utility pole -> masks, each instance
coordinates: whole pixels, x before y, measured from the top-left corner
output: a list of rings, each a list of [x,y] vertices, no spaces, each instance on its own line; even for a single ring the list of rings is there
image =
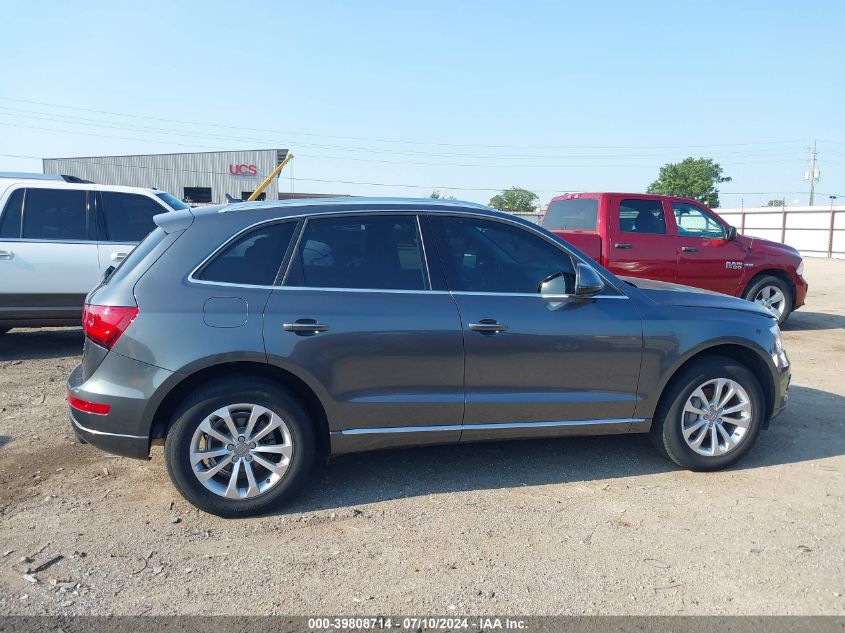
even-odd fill
[[[819,174],[816,168],[817,152],[816,145],[816,141],[814,138],[812,148],[810,149],[811,155],[811,163],[810,170],[805,175],[805,180],[809,180],[809,206],[813,206],[814,198],[814,190],[815,184],[819,179]]]

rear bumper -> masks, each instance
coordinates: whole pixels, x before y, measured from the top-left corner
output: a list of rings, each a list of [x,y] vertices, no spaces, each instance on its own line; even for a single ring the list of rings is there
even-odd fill
[[[124,456],[143,459],[149,456],[152,399],[163,382],[172,376],[171,372],[109,351],[91,375],[86,380],[84,366],[80,364],[73,369],[67,381],[68,393],[81,400],[109,405],[109,413],[98,414],[80,410],[69,406],[70,421],[77,438],[108,452]]]
[[[146,459],[149,455],[149,437],[114,433],[98,430],[85,426],[75,418],[85,416],[94,416],[69,407],[69,416],[72,428],[78,439],[83,442],[89,444],[107,452],[123,456],[140,459]]]

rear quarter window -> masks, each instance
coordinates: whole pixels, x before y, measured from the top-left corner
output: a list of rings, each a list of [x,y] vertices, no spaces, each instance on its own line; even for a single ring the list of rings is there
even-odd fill
[[[582,230],[595,231],[597,226],[598,204],[598,198],[573,198],[553,202],[550,204],[543,222],[543,226],[548,229],[567,230]]]
[[[274,284],[286,253],[290,245],[297,224],[294,220],[261,226],[248,232],[228,245],[207,264],[200,271],[195,277],[200,280],[224,283],[265,286]]]

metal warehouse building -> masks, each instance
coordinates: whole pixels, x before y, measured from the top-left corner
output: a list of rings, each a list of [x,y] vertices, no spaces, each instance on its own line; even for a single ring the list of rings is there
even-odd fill
[[[288,149],[256,150],[166,154],[56,158],[43,158],[43,173],[54,173],[74,176],[97,183],[155,188],[169,193],[190,203],[225,203],[227,193],[235,198],[247,198],[287,155]],[[278,177],[268,185],[265,196],[273,200],[278,197]]]

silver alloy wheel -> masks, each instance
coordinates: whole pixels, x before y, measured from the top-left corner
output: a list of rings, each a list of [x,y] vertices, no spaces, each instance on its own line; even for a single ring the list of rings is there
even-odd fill
[[[254,498],[270,490],[281,481],[290,464],[294,448],[289,428],[280,416],[265,407],[255,404],[233,404],[218,409],[203,420],[194,433],[189,448],[190,464],[195,475],[205,488],[219,496],[234,500]]]
[[[764,306],[768,309],[780,319],[783,315],[786,308],[786,298],[781,289],[774,285],[768,285],[761,288],[756,294],[754,298],[754,302]]]
[[[681,426],[682,434],[688,446],[701,455],[710,457],[723,455],[737,448],[746,437],[752,418],[752,404],[747,391],[735,380],[724,378],[716,378],[705,382],[695,389],[687,400],[682,413]]]

